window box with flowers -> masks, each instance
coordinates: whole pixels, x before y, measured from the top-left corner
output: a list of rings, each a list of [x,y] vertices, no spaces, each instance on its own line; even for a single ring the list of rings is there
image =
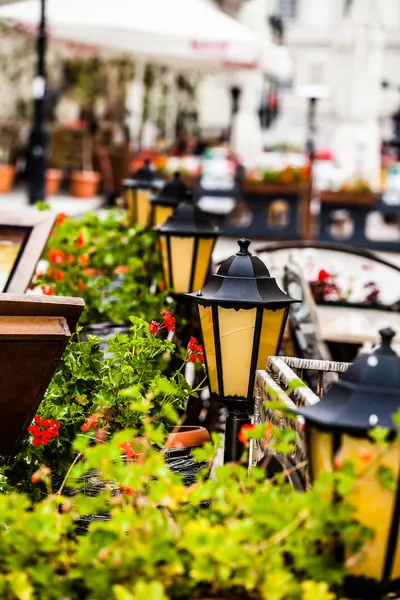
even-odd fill
[[[317,305],[352,307],[353,308],[366,308],[378,310],[400,312],[400,301],[388,306],[381,301],[381,294],[379,284],[375,281],[366,281],[363,285],[363,297],[354,298],[351,282],[346,289],[338,283],[337,277],[324,269],[320,269],[317,278],[309,283],[314,299]]]
[[[322,204],[342,205],[353,206],[372,206],[378,201],[378,195],[374,193],[368,183],[362,180],[357,180],[355,183],[344,184],[337,190],[323,190],[320,194],[320,200]]]
[[[302,192],[310,177],[310,171],[308,167],[296,167],[288,166],[281,170],[264,170],[260,169],[247,172],[244,183],[244,192],[253,193],[267,194],[275,193],[280,194],[283,190],[287,193],[298,193]]]

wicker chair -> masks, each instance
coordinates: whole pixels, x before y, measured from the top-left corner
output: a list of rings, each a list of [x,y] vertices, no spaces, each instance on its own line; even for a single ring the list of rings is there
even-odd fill
[[[298,418],[294,420],[286,415],[284,411],[276,408],[276,402],[284,404],[288,408],[303,405],[308,406],[317,403],[332,381],[336,380],[346,372],[351,363],[340,363],[331,361],[285,357],[270,357],[265,371],[259,370],[256,374],[256,389],[254,413],[254,424],[270,423],[282,430],[290,428],[296,430],[296,443],[294,451],[287,455],[280,454],[268,446],[264,447],[260,441],[252,441],[250,447],[250,466],[258,465],[264,467],[268,477],[284,472],[292,486],[296,489],[306,489],[309,481],[306,463],[307,459],[302,419]],[[302,379],[304,371],[312,371],[316,375],[317,383],[316,393],[304,383]]]

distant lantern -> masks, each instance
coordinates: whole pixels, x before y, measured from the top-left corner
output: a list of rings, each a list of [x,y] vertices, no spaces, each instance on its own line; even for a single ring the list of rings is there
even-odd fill
[[[171,180],[166,183],[159,194],[150,198],[151,208],[151,216],[150,220],[153,227],[159,226],[165,223],[177,207],[179,203],[185,200],[188,192],[187,187],[181,179],[181,176],[179,172],[175,172]]]
[[[169,217],[164,224],[155,228],[159,238],[165,282],[175,294],[184,294],[189,293],[203,286],[209,274],[213,249],[219,233],[218,229],[212,226],[207,216],[198,207],[194,206],[192,200],[187,199],[179,204],[173,215]]]
[[[137,224],[143,227],[149,227],[150,223],[151,209],[150,198],[151,194],[158,190],[163,186],[163,182],[159,177],[156,170],[151,167],[150,159],[146,159],[142,167],[132,174],[132,177],[123,181],[123,187],[125,191],[125,195],[130,218],[131,224]]]
[[[304,417],[306,421],[306,436],[311,477],[315,480],[320,475],[348,461],[353,463],[357,480],[346,500],[356,508],[354,516],[361,524],[371,529],[374,535],[365,552],[352,566],[347,568],[346,594],[360,598],[378,598],[392,588],[400,589],[400,553],[398,536],[400,521],[400,448],[397,443],[385,452],[368,436],[374,426],[384,427],[393,438],[397,430],[392,417],[398,411],[400,404],[400,359],[390,346],[395,333],[392,329],[383,329],[381,333],[381,345],[373,354],[364,354],[355,360],[341,380],[333,384],[316,405],[296,409],[295,413]],[[392,474],[392,486],[386,487],[379,482],[379,473],[383,472]]]
[[[205,360],[211,397],[227,406],[229,414],[227,418],[225,448],[225,461],[236,460],[240,458],[242,447],[238,440],[241,426],[249,422],[253,406],[255,374],[257,369],[265,369],[268,357],[278,353],[282,339],[290,305],[296,301],[282,291],[261,260],[252,256],[248,249],[251,241],[244,239],[238,241],[240,252],[224,261],[216,274],[212,275],[204,289],[189,295],[197,305],[202,334]]]

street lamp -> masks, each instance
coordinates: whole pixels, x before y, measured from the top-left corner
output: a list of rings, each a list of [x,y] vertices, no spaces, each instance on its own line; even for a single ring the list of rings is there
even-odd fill
[[[46,5],[45,0],[40,0],[41,11],[36,43],[37,47],[37,62],[36,75],[33,84],[34,110],[33,124],[29,139],[27,162],[27,167],[29,194],[29,203],[34,204],[45,199],[45,178],[48,137],[46,126],[46,48],[47,44],[46,21]]]
[[[211,397],[225,405],[228,410],[226,425],[224,462],[240,460],[242,445],[237,438],[242,426],[249,423],[252,410],[255,375],[257,369],[265,369],[268,357],[278,353],[287,319],[289,306],[296,301],[283,292],[260,259],[252,256],[248,249],[251,241],[244,239],[238,241],[240,250],[237,254],[224,261],[216,274],[212,276],[204,289],[190,295],[197,305],[202,333],[205,360]]]
[[[173,213],[180,202],[185,200],[187,196],[187,187],[181,179],[180,172],[175,172],[172,179],[166,183],[158,195],[150,198],[151,208],[151,216],[150,218],[151,226],[156,227],[162,225]]]
[[[312,406],[295,409],[296,414],[302,415],[306,421],[306,436],[311,477],[315,478],[348,460],[353,463],[357,480],[346,500],[357,509],[354,516],[361,524],[374,531],[374,538],[368,542],[368,549],[356,564],[348,568],[347,593],[358,598],[380,598],[385,591],[400,584],[400,548],[398,542],[400,519],[400,450],[397,443],[388,450],[373,442],[368,432],[375,426],[386,428],[393,437],[397,430],[392,418],[400,406],[400,359],[389,345],[395,333],[391,328],[380,331],[382,344],[373,354],[365,354],[356,359],[341,380],[331,386],[320,402]],[[393,475],[391,488],[382,486],[379,481],[379,472]]]
[[[131,224],[137,224],[143,227],[148,227],[150,223],[151,206],[150,201],[150,196],[152,192],[159,190],[162,186],[163,182],[158,176],[156,171],[151,167],[150,160],[146,158],[142,167],[132,174],[132,177],[123,181],[123,186],[125,190],[127,205],[130,216]]]
[[[314,159],[315,151],[315,144],[316,126],[315,122],[317,101],[320,100],[329,98],[330,94],[330,90],[327,86],[319,84],[308,84],[300,87],[298,91],[298,96],[308,99],[308,111],[307,128],[308,130],[306,146],[306,151],[312,161]]]
[[[165,282],[175,294],[186,294],[203,287],[209,272],[214,245],[219,234],[219,230],[211,225],[206,215],[191,201],[186,200],[179,204],[173,215],[162,225],[155,228],[159,239]]]

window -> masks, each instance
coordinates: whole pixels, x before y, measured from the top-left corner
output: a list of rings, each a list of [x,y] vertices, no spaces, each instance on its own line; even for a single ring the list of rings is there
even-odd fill
[[[287,21],[296,19],[298,10],[298,0],[277,0],[277,14],[281,17],[283,21]]]

